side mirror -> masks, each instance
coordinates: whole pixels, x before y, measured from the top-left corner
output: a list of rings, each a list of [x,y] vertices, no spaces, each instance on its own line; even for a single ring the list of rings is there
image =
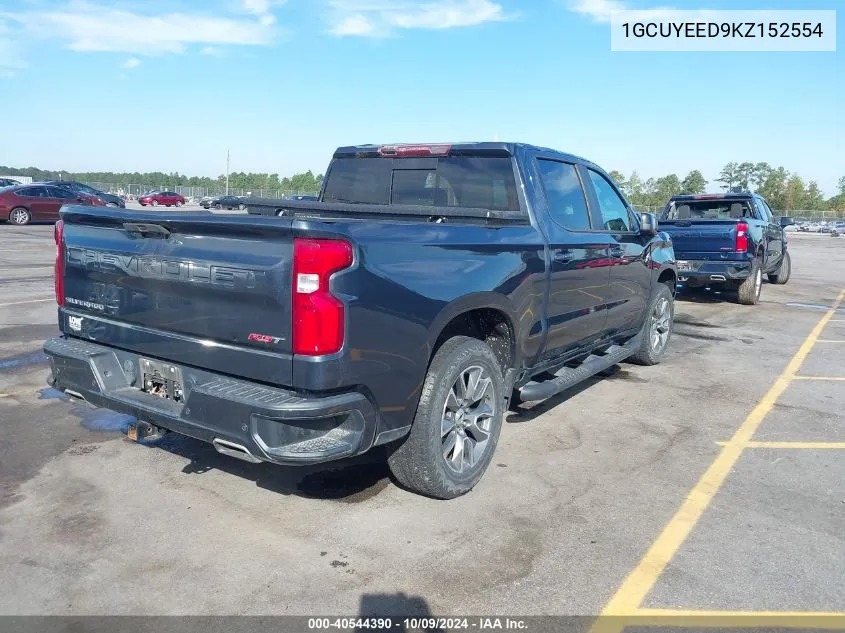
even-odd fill
[[[793,218],[787,216],[784,216],[780,217],[780,226],[783,227],[791,226],[795,224]]]
[[[650,213],[639,213],[640,232],[645,235],[654,235],[657,233],[658,225],[657,215]]]

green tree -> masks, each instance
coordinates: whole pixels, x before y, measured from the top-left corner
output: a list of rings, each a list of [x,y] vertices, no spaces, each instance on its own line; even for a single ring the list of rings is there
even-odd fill
[[[681,192],[682,188],[681,182],[676,174],[670,174],[657,179],[655,183],[655,195],[656,199],[652,206],[659,206],[665,204],[672,196],[677,195]]]
[[[681,189],[680,193],[687,194],[700,194],[705,192],[708,182],[699,170],[693,170],[685,177],[681,184]]]
[[[805,185],[800,175],[794,174],[787,181],[783,209],[791,211],[798,209],[802,209],[805,205]]]
[[[737,185],[739,177],[738,169],[739,165],[735,162],[730,162],[723,167],[716,181],[724,184],[720,187],[730,192]]]
[[[843,196],[845,196],[845,175],[838,180],[838,185],[839,194]]]
[[[617,170],[613,170],[608,173],[611,178],[617,185],[619,188],[624,190],[625,179],[623,174]]]
[[[750,191],[750,185],[753,181],[755,173],[755,164],[750,162],[744,162],[736,166],[737,187],[744,191]]]
[[[804,198],[804,206],[809,210],[821,210],[825,208],[825,201],[824,197],[819,189],[816,181],[809,181]]]
[[[771,166],[766,162],[758,162],[754,167],[752,181],[756,190],[761,187],[772,170]]]
[[[781,166],[776,169],[771,169],[762,184],[758,189],[758,193],[766,198],[772,208],[780,210],[786,209],[786,187],[790,174],[785,168]]]

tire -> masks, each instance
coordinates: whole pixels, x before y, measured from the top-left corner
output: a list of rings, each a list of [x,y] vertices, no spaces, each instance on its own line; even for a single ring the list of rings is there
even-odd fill
[[[180,201],[177,201],[175,204],[175,205],[177,208],[182,206],[184,204]]]
[[[157,200],[153,200],[151,203],[152,206],[158,206],[159,204]]]
[[[214,206],[215,209],[217,210],[221,210],[222,208],[222,207],[219,203],[215,203]]]
[[[416,414],[409,434],[388,458],[389,467],[400,484],[415,492],[438,499],[451,499],[466,493],[476,485],[488,467],[496,448],[504,415],[504,380],[502,370],[492,349],[482,341],[458,335],[446,341],[434,356],[426,376]],[[473,379],[477,387],[472,391]]]
[[[645,322],[641,332],[642,340],[639,350],[627,359],[631,363],[647,366],[655,365],[661,362],[670,341],[674,323],[674,298],[671,290],[665,283],[658,283],[647,309]]]
[[[244,210],[246,208],[244,204],[240,204],[238,207],[238,210]]]
[[[762,269],[760,263],[759,258],[755,258],[752,262],[751,274],[738,287],[738,302],[742,305],[755,305],[759,303],[762,286]]]
[[[119,205],[113,202],[106,203],[105,207],[115,208],[119,206]]]
[[[768,274],[768,281],[773,284],[782,285],[786,284],[789,280],[791,275],[791,257],[788,251],[786,251],[778,268],[777,272]]]
[[[12,209],[9,215],[9,222],[16,225],[21,226],[29,224],[32,220],[32,216],[29,210],[23,207],[17,207]]]

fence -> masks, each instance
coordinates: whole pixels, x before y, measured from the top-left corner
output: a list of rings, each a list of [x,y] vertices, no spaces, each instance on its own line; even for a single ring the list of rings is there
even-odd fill
[[[151,190],[161,190],[174,191],[183,195],[186,199],[222,195],[226,193],[225,187],[173,186],[141,184],[122,184],[95,182],[91,182],[90,185],[95,188],[110,193],[135,198]],[[316,191],[302,191],[278,189],[255,189],[251,190],[240,188],[229,187],[228,194],[238,196],[252,196],[270,198],[283,198],[293,195],[317,195]]]

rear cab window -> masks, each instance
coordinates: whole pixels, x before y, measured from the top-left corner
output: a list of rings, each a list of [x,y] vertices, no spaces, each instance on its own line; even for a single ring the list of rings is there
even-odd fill
[[[329,202],[389,205],[437,206],[450,207],[477,208],[507,211],[519,211],[518,193],[511,157],[453,155],[448,156],[415,158],[367,157],[339,157],[334,159],[326,179],[322,201]]]
[[[677,200],[670,203],[661,215],[660,220],[723,220],[749,218],[755,218],[756,215],[750,200],[712,199],[708,200]]]

